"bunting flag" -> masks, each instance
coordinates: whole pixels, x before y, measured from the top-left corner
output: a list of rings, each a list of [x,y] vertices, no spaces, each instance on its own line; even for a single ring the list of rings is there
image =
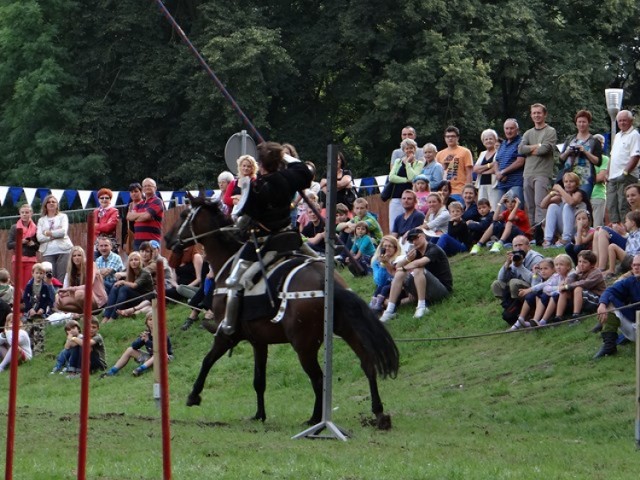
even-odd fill
[[[82,208],[85,209],[87,205],[89,200],[91,197],[93,192],[89,190],[78,190],[78,195],[79,193]]]
[[[47,188],[37,188],[37,194],[40,199],[43,204],[45,199],[49,194],[49,189]],[[59,203],[59,199],[57,199],[58,201]]]
[[[172,191],[160,191],[159,193],[165,204],[165,208],[169,208],[170,206],[172,197],[174,192]]]
[[[120,193],[120,197],[122,201],[122,205],[128,205],[130,202],[130,192],[128,191],[123,191],[121,192]]]
[[[71,208],[74,202],[77,197],[77,191],[75,190],[65,190],[65,195],[67,202],[68,206]]]
[[[26,198],[26,202],[30,205],[32,205],[34,199],[38,189],[34,188],[24,187],[23,190]]]
[[[53,195],[56,200],[60,203],[64,193],[64,190],[58,189],[51,189],[51,195]]]
[[[359,188],[361,184],[362,180],[362,179],[357,178],[359,179],[353,179],[353,182],[356,188]]]
[[[199,195],[199,190],[190,190],[189,193],[194,197],[198,197]]]
[[[6,186],[0,186],[0,206],[3,206],[6,197],[10,187]]]
[[[376,176],[375,179],[379,187],[383,187],[386,183],[387,181],[388,175],[385,175],[381,176]]]
[[[118,199],[120,192],[118,191],[113,191],[113,195],[111,205],[114,206],[118,205]]]
[[[186,192],[182,191],[175,191],[174,194],[176,202],[176,206],[180,205],[184,205],[184,200],[186,196]]]
[[[10,187],[9,191],[13,202],[14,206],[17,206],[23,191],[23,189],[19,187]]]

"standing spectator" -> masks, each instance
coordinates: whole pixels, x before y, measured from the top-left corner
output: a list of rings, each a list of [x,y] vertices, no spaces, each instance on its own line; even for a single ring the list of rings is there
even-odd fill
[[[43,261],[47,261],[51,262],[53,269],[53,274],[59,281],[63,281],[69,257],[69,253],[73,245],[68,235],[68,231],[69,223],[67,215],[59,211],[59,205],[57,199],[51,194],[45,197],[42,209],[42,213],[37,225],[37,238],[40,245],[39,250],[43,255]]]
[[[462,201],[461,195],[463,187],[467,184],[472,182],[472,176],[473,162],[470,150],[459,145],[459,139],[460,133],[458,128],[454,126],[450,126],[445,129],[444,136],[447,147],[437,153],[436,160],[443,166],[445,174],[445,179],[450,182],[451,190],[451,194],[455,201]]]
[[[413,246],[404,259],[396,261],[396,272],[392,282],[388,305],[380,319],[383,323],[390,320],[395,316],[396,304],[399,300],[406,280],[408,282],[407,289],[419,299],[413,318],[420,318],[429,312],[427,302],[432,303],[442,300],[452,292],[453,286],[453,280],[448,259],[444,251],[436,245],[428,241],[424,232],[420,227],[410,231],[407,236],[407,241],[412,242]]]
[[[98,251],[100,254],[96,260],[96,265],[98,270],[102,276],[107,296],[116,280],[115,274],[124,271],[124,265],[120,256],[112,251],[112,247],[111,240],[106,237],[99,237],[97,241],[98,245]]]
[[[531,222],[538,224],[545,219],[545,209],[540,206],[543,199],[546,195],[553,175],[554,159],[554,153],[556,149],[557,139],[556,130],[546,123],[547,111],[546,107],[538,102],[530,106],[530,114],[535,126],[526,131],[518,148],[518,153],[525,157],[523,177],[525,208]]]
[[[619,281],[607,288],[600,298],[600,302],[597,309],[599,320],[603,328],[601,334],[603,342],[602,348],[595,354],[594,359],[618,353],[617,348],[618,328],[623,327],[623,331],[633,332],[633,339],[637,340],[637,333],[633,328],[637,312],[640,308],[640,255],[636,255],[632,262],[632,276]],[[609,312],[613,308],[619,309],[614,312]],[[625,333],[625,336],[632,336]]]
[[[416,156],[417,149],[417,145],[414,140],[407,138],[402,141],[401,145],[404,155],[393,162],[388,179],[392,186],[391,198],[389,204],[389,224],[391,225],[393,221],[402,211],[401,196],[404,191],[412,188],[413,179],[422,172],[423,162],[418,160]]]
[[[338,152],[337,158],[336,179],[336,204],[341,203],[347,206],[347,207],[351,212],[356,196],[353,187],[353,177],[352,173],[348,168],[346,158],[342,152]],[[320,190],[318,194],[319,201],[326,209],[327,179],[323,178],[320,183]]]
[[[425,174],[420,174],[413,178],[413,190],[416,194],[417,202],[416,209],[425,214],[427,213],[428,207],[427,202],[427,198],[430,193],[429,182]]]
[[[17,223],[12,226],[9,232],[7,246],[8,250],[16,250],[16,232],[17,228],[23,229],[22,244],[22,275],[20,288],[23,290],[31,277],[32,267],[37,261],[37,254],[39,245],[37,239],[37,227],[32,218],[33,210],[29,204],[23,204],[19,210],[20,218]],[[12,268],[15,263],[15,254],[12,254]]]
[[[599,227],[604,225],[606,200],[606,180],[609,163],[609,157],[603,154],[601,164],[595,168],[596,173],[595,182],[590,199],[593,210],[593,227]],[[600,142],[602,150],[604,148],[605,139],[602,134],[597,134],[593,137]]]
[[[410,139],[415,142],[417,138],[417,134],[415,129],[411,126],[405,126],[401,132],[401,142],[406,139]],[[401,146],[400,148],[393,150],[390,161],[390,168],[392,168],[396,159],[402,158],[405,154]],[[422,160],[424,155],[422,151],[417,151],[416,156],[417,160]]]
[[[227,187],[224,194],[223,201],[229,211],[229,215],[233,211],[233,207],[238,201],[242,194],[242,191],[240,185],[241,180],[246,177],[253,181],[257,178],[258,170],[258,164],[252,155],[242,155],[237,159],[238,175],[237,179],[232,180]]]
[[[123,228],[123,249],[127,255],[134,251],[135,221],[129,218],[129,214],[135,211],[135,207],[143,201],[142,187],[140,183],[135,182],[135,183],[130,184],[128,188],[130,196],[130,201],[126,210],[126,229]]]
[[[477,174],[477,178],[476,185],[478,189],[478,198],[487,198],[490,202],[493,209],[500,197],[496,198],[497,193],[493,187],[496,180],[495,176],[496,170],[496,154],[499,140],[497,132],[492,129],[485,129],[481,135],[481,140],[486,150],[481,152],[473,168],[473,172]]]
[[[221,210],[226,215],[230,215],[233,205],[234,204],[229,205],[224,202],[227,190],[230,185],[234,180],[234,177],[232,173],[228,171],[223,171],[218,175],[217,179],[219,192],[213,194],[212,200],[219,202],[221,206]]]
[[[609,165],[607,173],[606,204],[610,220],[614,228],[623,222],[625,215],[629,212],[630,208],[625,198],[625,191],[628,186],[638,182],[637,164],[640,159],[640,133],[633,127],[633,114],[628,110],[621,110],[616,117],[620,131],[615,136],[611,150]]]
[[[501,142],[495,156],[496,168],[496,182],[495,189],[497,192],[497,198],[501,198],[506,192],[510,191],[516,195],[524,205],[523,184],[523,175],[525,160],[524,156],[518,153],[518,149],[522,138],[519,133],[519,126],[517,120],[513,118],[509,118],[504,122],[503,129],[505,137],[505,141]]]
[[[111,203],[113,196],[113,192],[107,188],[101,188],[98,193],[98,198],[100,206],[94,210],[95,226],[95,235],[109,238],[112,244],[112,250],[117,253],[118,248],[116,232],[119,220],[118,210]],[[96,242],[96,259],[99,254]]]
[[[134,250],[139,250],[141,244],[145,241],[155,240],[160,242],[162,238],[162,221],[164,214],[164,204],[161,198],[156,195],[156,182],[150,178],[145,178],[142,183],[142,189],[144,196],[143,200],[139,203],[134,205],[132,210],[127,215],[127,220],[134,222]]]
[[[594,185],[596,181],[596,167],[600,166],[602,161],[602,147],[600,142],[590,133],[589,129],[592,118],[591,113],[587,110],[581,110],[576,113],[574,120],[579,133],[570,136],[565,140],[560,158],[564,163],[564,173],[569,172],[575,173],[580,178],[580,189],[585,192],[586,200],[590,199]]]
[[[429,186],[429,189],[435,191],[439,189],[442,184],[444,176],[444,170],[442,165],[436,160],[437,148],[433,143],[428,143],[423,146],[424,160],[424,166],[421,174],[426,175]]]
[[[405,190],[402,195],[402,204],[404,212],[395,218],[391,230],[391,235],[392,235],[400,240],[401,245],[403,244],[406,233],[415,228],[422,226],[425,219],[425,215],[415,209],[417,201],[415,193],[411,190]]]

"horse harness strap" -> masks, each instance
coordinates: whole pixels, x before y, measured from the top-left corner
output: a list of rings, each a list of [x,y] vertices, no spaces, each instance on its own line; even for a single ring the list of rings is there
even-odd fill
[[[270,321],[273,323],[279,323],[284,317],[288,300],[303,299],[307,299],[324,298],[324,291],[320,290],[290,292],[289,290],[290,284],[296,274],[301,270],[311,264],[320,261],[320,259],[309,258],[293,269],[291,271],[287,276],[283,285],[282,290],[277,296],[282,300],[276,316]]]

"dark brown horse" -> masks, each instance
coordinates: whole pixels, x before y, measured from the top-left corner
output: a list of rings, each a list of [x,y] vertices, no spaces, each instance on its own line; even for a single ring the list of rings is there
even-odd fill
[[[264,398],[268,344],[290,343],[297,354],[302,367],[309,377],[315,394],[315,401],[312,415],[308,422],[313,425],[321,421],[323,381],[323,373],[318,361],[318,352],[324,337],[324,298],[319,298],[288,299],[282,320],[273,324],[271,315],[251,321],[240,322],[236,332],[229,336],[222,333],[216,334],[212,348],[203,360],[200,372],[187,401],[188,406],[199,405],[206,378],[214,363],[242,340],[250,342],[254,351],[254,386],[257,396],[257,410],[254,418],[265,421],[266,417]],[[399,365],[399,353],[393,339],[365,302],[354,293],[348,290],[343,280],[336,275],[334,333],[344,339],[360,359],[361,366],[369,382],[373,412],[378,428],[390,428],[390,417],[383,413],[383,406],[378,392],[377,375],[396,377]],[[220,210],[219,204],[201,197],[191,197],[192,207],[172,228],[165,238],[167,245],[174,248],[185,247],[198,241],[204,245],[208,261],[216,273],[221,272],[225,263],[242,245],[227,219]],[[301,268],[288,285],[289,292],[322,291],[324,287],[324,266],[319,262],[313,262]],[[213,309],[217,321],[224,317],[226,295],[214,295]],[[217,278],[218,288],[224,280]]]

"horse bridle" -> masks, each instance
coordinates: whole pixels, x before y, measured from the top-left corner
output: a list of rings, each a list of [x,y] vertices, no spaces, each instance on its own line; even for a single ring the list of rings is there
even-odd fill
[[[202,207],[200,204],[199,206],[192,208],[184,221],[180,227],[177,235],[179,244],[184,245],[188,242],[193,241],[197,243],[199,239],[220,232],[226,232],[235,230],[236,226],[226,226],[210,230],[197,235],[193,229],[193,220]],[[183,239],[182,235],[188,224],[188,226],[191,236]]]

